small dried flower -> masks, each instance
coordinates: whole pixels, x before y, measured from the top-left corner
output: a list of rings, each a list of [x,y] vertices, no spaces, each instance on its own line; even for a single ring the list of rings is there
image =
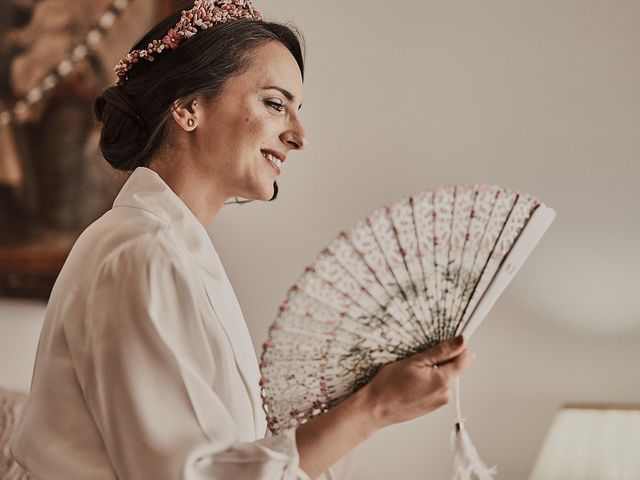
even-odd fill
[[[177,48],[182,39],[182,36],[178,34],[178,32],[174,29],[170,29],[167,34],[163,37],[162,42],[167,45],[172,49]]]

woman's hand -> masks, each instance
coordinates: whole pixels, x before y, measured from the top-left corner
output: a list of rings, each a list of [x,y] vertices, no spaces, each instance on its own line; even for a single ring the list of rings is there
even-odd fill
[[[412,419],[430,412],[447,403],[451,395],[451,387],[454,380],[473,363],[474,355],[465,347],[463,336],[458,336],[405,359],[385,365],[364,388],[357,393],[366,398],[375,423],[378,428]]]
[[[368,384],[327,412],[312,419],[297,429],[296,438],[301,467],[312,479],[323,472],[354,447],[358,445],[384,426],[408,420],[430,412],[449,401],[451,384],[473,362],[473,356],[465,347],[463,338],[448,340],[406,359],[388,364],[381,369]]]

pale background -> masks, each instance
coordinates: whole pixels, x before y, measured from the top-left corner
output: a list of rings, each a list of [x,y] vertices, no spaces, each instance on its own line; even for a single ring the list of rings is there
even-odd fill
[[[303,115],[310,142],[306,151],[289,156],[280,185],[282,194],[276,203],[225,208],[210,230],[243,307],[258,352],[285,291],[317,253],[339,231],[376,207],[426,187],[469,182],[491,182],[532,193],[557,210],[559,218],[469,343],[479,359],[463,381],[463,408],[472,437],[486,462],[498,464],[500,479],[526,479],[553,415],[560,405],[569,401],[640,402],[640,252],[640,193],[637,185],[640,178],[640,1],[413,1],[409,2],[272,0],[258,5],[272,18],[294,21],[306,35],[308,64]],[[355,479],[450,479],[451,455],[448,440],[454,412],[449,406],[424,418],[383,430],[356,451]],[[27,389],[42,305],[3,300],[0,304],[0,386]]]

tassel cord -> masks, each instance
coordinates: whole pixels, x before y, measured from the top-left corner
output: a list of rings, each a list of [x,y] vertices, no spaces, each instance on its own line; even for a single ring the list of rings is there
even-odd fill
[[[456,421],[454,429],[451,435],[452,445],[454,452],[454,470],[452,480],[472,480],[475,478],[479,480],[493,480],[497,472],[495,465],[489,469],[481,460],[467,432],[464,427],[464,419],[461,412],[460,391],[460,382],[458,377],[455,382],[455,395]]]

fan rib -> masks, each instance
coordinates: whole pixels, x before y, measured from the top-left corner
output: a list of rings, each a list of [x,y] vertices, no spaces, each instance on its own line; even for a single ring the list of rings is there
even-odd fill
[[[456,324],[456,310],[457,302],[460,291],[460,285],[471,275],[471,271],[466,268],[465,260],[465,256],[472,240],[472,228],[474,217],[474,209],[480,188],[476,185],[473,185],[468,188],[464,189],[463,194],[466,202],[463,206],[464,215],[457,214],[454,218],[458,218],[458,222],[454,224],[454,232],[458,235],[451,237],[456,239],[454,261],[454,274],[455,284],[449,296],[447,310],[449,313],[447,328],[447,337],[453,336],[455,328],[452,331],[451,326]],[[460,208],[455,211],[459,212]]]
[[[385,322],[381,319],[389,318],[387,313],[383,311],[373,315],[366,315],[366,311],[361,309],[355,302],[353,298],[335,289],[333,285],[326,283],[320,276],[314,276],[314,271],[312,270],[303,277],[304,280],[312,280],[316,279],[326,287],[323,291],[330,292],[332,288],[339,297],[335,303],[329,302],[330,298],[324,296],[320,293],[320,289],[317,286],[317,282],[309,286],[301,286],[303,293],[318,302],[336,311],[338,318],[347,318],[355,321],[368,319],[377,320],[375,325],[371,324],[365,325],[370,328],[377,326],[392,326],[391,330],[397,333],[405,342],[403,351],[410,349],[410,345],[414,345],[414,338],[400,325],[398,329],[398,322],[391,316],[393,323]],[[338,303],[341,298],[345,303],[343,304]],[[358,307],[354,312],[351,308],[355,306]],[[394,299],[391,299],[391,304],[393,304]],[[386,338],[387,342],[392,339]]]
[[[420,269],[425,286],[424,293],[424,298],[429,309],[432,324],[431,329],[432,333],[437,330],[438,313],[434,301],[436,292],[435,283],[435,273],[428,268],[436,265],[428,259],[429,253],[425,246],[429,243],[425,241],[428,237],[428,229],[433,235],[433,228],[423,223],[433,219],[432,212],[432,201],[425,202],[425,198],[429,200],[430,191],[418,193],[416,198],[412,202],[412,214],[415,230]],[[421,212],[422,208],[426,211]],[[432,339],[436,337],[432,336]]]
[[[403,296],[404,304],[398,302],[398,298],[393,291],[389,291],[389,286],[394,284],[386,282],[379,276],[385,273],[381,268],[378,272],[375,268],[375,263],[372,264],[371,260],[367,254],[366,248],[362,248],[357,244],[357,240],[351,235],[357,232],[356,227],[346,235],[346,239],[358,254],[370,273],[378,284],[380,285],[387,296],[387,302],[383,306],[383,310],[391,312],[392,307],[397,313],[403,316],[392,315],[401,322],[403,328],[411,338],[414,338],[413,331],[408,329],[411,324],[411,314],[406,307],[406,297]],[[375,237],[371,236],[376,244]],[[361,221],[356,225],[362,225]],[[386,262],[382,254],[382,259]],[[393,303],[395,298],[396,303]]]
[[[379,209],[367,218],[367,222],[380,251],[383,256],[387,266],[405,300],[408,305],[418,331],[422,333],[421,343],[427,343],[428,337],[426,330],[424,328],[424,316],[419,313],[420,309],[416,302],[417,294],[414,288],[403,256],[394,225],[387,208],[383,209]],[[387,237],[382,237],[382,233],[386,233]],[[380,217],[376,219],[376,214]],[[379,229],[373,226],[381,227]]]
[[[457,295],[457,300],[453,315],[456,330],[458,329],[464,310],[480,278],[481,272],[484,267],[484,260],[482,260],[482,249],[483,241],[489,234],[489,224],[494,217],[496,206],[498,203],[498,197],[504,196],[505,191],[499,187],[493,186],[485,188],[480,197],[480,201],[474,203],[474,212],[480,212],[475,222],[471,222],[470,226],[478,226],[473,231],[471,237],[474,241],[469,245],[472,256],[469,267],[469,275],[466,276]],[[481,206],[489,204],[489,212]],[[469,257],[466,250],[463,255],[465,259]],[[480,263],[482,267],[479,266],[478,259],[480,254]],[[482,214],[486,211],[486,215]]]
[[[478,295],[482,295],[483,291],[482,281],[488,271],[487,268],[490,262],[492,253],[496,247],[508,223],[509,218],[518,202],[519,196],[518,192],[513,192],[503,191],[509,195],[514,195],[514,199],[509,210],[505,220],[501,221],[501,227],[499,232],[488,251],[488,255],[478,276],[478,280],[470,291],[469,300],[466,304],[459,322],[456,329],[458,333],[464,332],[464,329],[473,309],[475,307],[474,300]]]
[[[412,195],[407,198],[400,201],[390,209],[390,216],[394,226],[398,232],[397,239],[400,250],[403,254],[402,257],[414,288],[418,305],[422,314],[424,329],[428,340],[433,338],[433,328],[434,324],[430,307],[427,303],[426,294],[426,284],[423,274],[418,245],[418,236],[416,230],[414,215],[414,200]]]
[[[346,234],[341,234],[339,244],[346,248],[348,247],[355,256],[343,256],[340,250],[331,250],[339,265],[345,269],[358,283],[364,291],[370,293],[378,305],[382,313],[382,318],[388,318],[386,314],[393,318],[393,323],[397,328],[403,332],[403,337],[408,338],[412,338],[411,332],[406,327],[406,313],[398,310],[392,304],[392,299],[381,285],[374,273],[361,255],[351,242]],[[360,271],[364,276],[369,278],[364,278],[354,269],[355,265],[349,263],[349,259],[352,263],[357,257],[365,269]],[[379,296],[379,298],[373,297],[373,295]]]
[[[536,209],[539,204],[538,200],[518,192],[517,195],[517,200],[514,204],[505,223],[498,239],[485,266],[485,270],[477,285],[482,286],[474,293],[468,305],[472,307],[464,314],[462,330],[466,327],[475,309],[486,292],[496,274],[518,237],[519,237],[532,213]]]
[[[363,288],[355,277],[339,263],[338,259],[329,251],[325,254],[321,255],[318,260],[310,269],[323,280],[354,302],[372,317],[378,319],[380,323],[385,324],[384,319],[389,315],[379,303]],[[395,331],[397,331],[396,325],[397,321],[392,322]],[[341,273],[336,273],[336,269]]]

